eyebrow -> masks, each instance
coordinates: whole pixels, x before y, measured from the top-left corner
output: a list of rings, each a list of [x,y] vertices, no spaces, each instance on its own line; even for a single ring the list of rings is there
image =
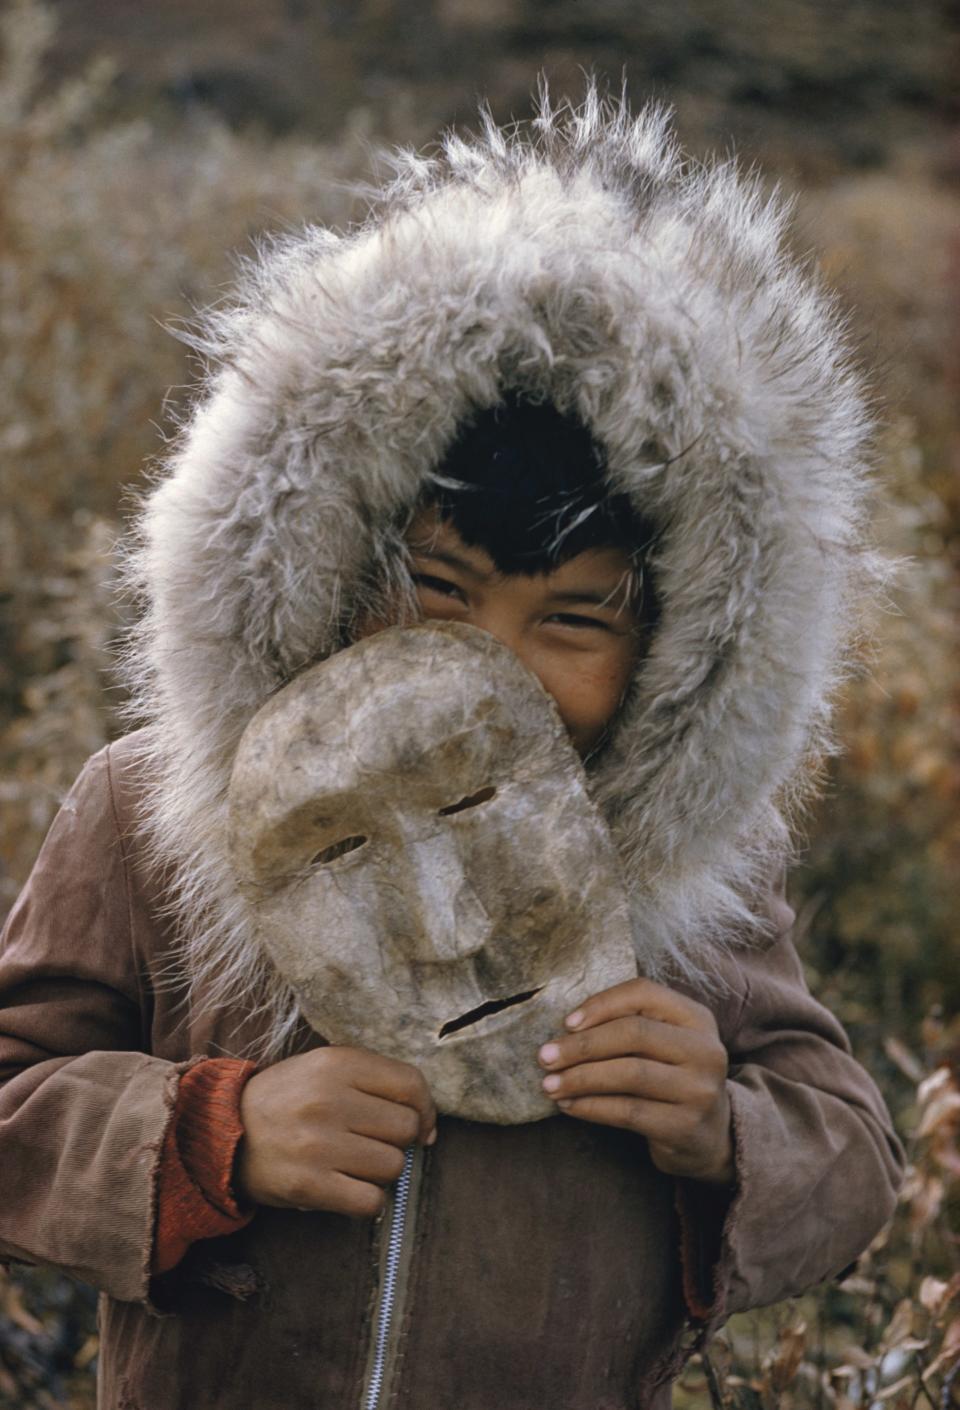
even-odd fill
[[[606,591],[592,590],[588,589],[551,592],[548,599],[552,602],[572,604],[586,604],[612,608],[619,611],[622,605],[614,602],[621,584],[618,582],[615,586]]]
[[[432,548],[420,548],[413,544],[410,549],[414,555],[420,558],[440,563],[461,570],[478,581],[487,582],[495,575],[495,570],[485,571],[470,561],[451,551]]]

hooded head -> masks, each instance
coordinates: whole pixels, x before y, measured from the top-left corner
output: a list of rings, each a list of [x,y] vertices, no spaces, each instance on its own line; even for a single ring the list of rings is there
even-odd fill
[[[466,425],[513,396],[575,417],[600,451],[606,501],[628,507],[656,587],[658,622],[603,749],[591,763],[587,784],[613,835],[631,901],[634,947],[643,972],[708,976],[715,947],[751,936],[763,880],[787,846],[785,814],[804,793],[827,740],[828,702],[842,662],[854,594],[871,565],[863,543],[865,410],[831,302],[783,248],[785,209],[727,163],[700,167],[681,158],[663,112],[603,103],[591,89],[581,109],[552,110],[545,94],[530,132],[501,132],[485,117],[481,138],[447,137],[438,156],[396,155],[397,175],[365,222],[345,235],[315,228],[266,248],[229,309],[210,316],[200,340],[212,366],[208,384],[141,516],[130,567],[146,608],[130,657],[148,775],[144,822],[158,860],[169,869],[188,976],[214,1003],[261,1002],[270,1010],[271,1050],[279,1052],[297,1016],[292,997],[251,943],[226,854],[226,789],[240,735],[269,694],[345,643],[359,612],[411,592],[403,530],[416,506],[444,489],[437,477]]]

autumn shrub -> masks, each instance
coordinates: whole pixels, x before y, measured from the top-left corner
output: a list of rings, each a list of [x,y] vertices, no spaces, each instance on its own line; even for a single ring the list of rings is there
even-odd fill
[[[231,273],[230,252],[249,253],[252,237],[305,219],[343,223],[357,206],[350,179],[370,171],[362,110],[336,146],[235,136],[212,120],[198,120],[167,131],[146,121],[97,126],[97,101],[111,73],[107,62],[42,97],[43,57],[52,32],[53,12],[32,0],[19,0],[0,14],[0,190],[0,455],[3,461],[0,529],[0,911],[11,904],[60,799],[85,758],[114,729],[106,652],[119,610],[110,593],[112,543],[117,535],[120,488],[136,480],[172,423],[165,402],[182,405],[195,370],[169,328],[192,313],[196,301],[212,302]]]
[[[954,187],[931,180],[911,152],[898,170],[851,177],[807,196],[801,208],[801,229],[820,243],[821,262],[848,294],[856,333],[872,365],[884,428],[878,447],[878,480],[883,492],[878,522],[881,546],[900,565],[859,675],[842,702],[838,728],[843,748],[830,770],[828,796],[811,829],[809,850],[795,876],[820,994],[856,1029],[884,1032],[907,1031],[933,1003],[960,1010],[960,930],[956,903],[960,848],[960,575],[960,417],[959,413],[960,207]]]

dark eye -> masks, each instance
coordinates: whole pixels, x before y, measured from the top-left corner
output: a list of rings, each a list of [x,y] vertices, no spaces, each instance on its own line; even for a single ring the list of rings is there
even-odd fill
[[[437,810],[440,816],[448,816],[459,813],[478,806],[492,799],[495,795],[497,790],[494,786],[487,786],[474,793],[465,797],[453,804]]]
[[[428,590],[453,601],[465,601],[465,595],[458,583],[429,574],[416,573],[412,575],[415,586]]]
[[[321,850],[311,860],[310,866],[321,866],[326,865],[351,852],[356,850],[365,845],[368,840],[366,836],[357,835],[342,839]]]
[[[605,631],[611,630],[607,623],[599,619],[571,613],[555,613],[549,620],[553,621],[565,626],[572,626],[578,628],[595,628]]]

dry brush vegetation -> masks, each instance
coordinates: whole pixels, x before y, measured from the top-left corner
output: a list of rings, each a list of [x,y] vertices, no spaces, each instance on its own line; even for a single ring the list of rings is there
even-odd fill
[[[888,413],[879,445],[878,477],[886,492],[879,533],[902,571],[841,709],[842,754],[828,763],[827,801],[814,820],[794,885],[811,982],[848,1023],[860,1053],[880,1077],[907,1144],[912,1165],[897,1218],[844,1283],[754,1318],[738,1318],[686,1374],[677,1405],[743,1407],[945,1407],[960,1403],[960,1088],[960,945],[953,906],[960,855],[957,632],[960,439],[954,406],[960,376],[947,339],[960,285],[957,191],[914,149],[882,171],[835,178],[800,202],[802,234],[854,308],[868,347],[876,348]],[[125,610],[113,595],[113,550],[122,522],[121,487],[135,482],[171,424],[164,398],[183,407],[193,369],[168,327],[216,296],[231,272],[225,251],[245,249],[256,233],[314,220],[345,224],[356,208],[348,183],[370,176],[369,134],[361,111],[336,143],[232,133],[212,119],[101,121],[97,104],[112,80],[106,62],[50,91],[40,81],[54,18],[36,0],[19,0],[3,12],[0,87],[0,684],[0,914],[13,902],[57,805],[85,758],[118,729],[108,658]],[[0,1272],[0,1406],[91,1406],[96,1342],[91,1297],[49,1274]]]

